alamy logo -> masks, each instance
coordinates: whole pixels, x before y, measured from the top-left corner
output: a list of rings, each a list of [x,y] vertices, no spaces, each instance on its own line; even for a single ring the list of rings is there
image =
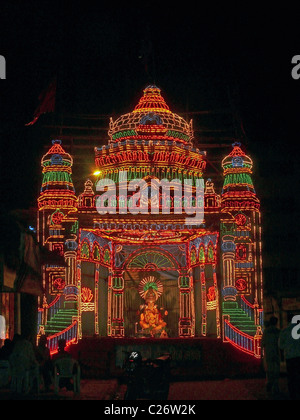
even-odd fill
[[[293,339],[297,340],[300,339],[300,315],[295,315],[292,320],[292,324],[296,324],[295,326],[292,330],[292,335]]]
[[[96,187],[96,191],[105,192],[96,199],[96,207],[99,214],[117,214],[117,210],[121,214],[143,215],[174,214],[185,214],[185,225],[199,225],[203,223],[204,217],[204,179],[196,179],[196,185],[193,184],[191,179],[185,179],[183,182],[177,178],[170,181],[166,179],[160,180],[151,178],[151,182],[141,179],[135,179],[128,182],[126,170],[119,173],[120,181],[118,185],[111,179],[102,179],[97,182]]]
[[[295,65],[292,69],[292,70],[291,74],[293,79],[296,80],[300,79],[300,55],[295,55],[292,59],[292,64],[296,64]]]
[[[0,79],[6,79],[6,61],[4,56],[0,55]]]

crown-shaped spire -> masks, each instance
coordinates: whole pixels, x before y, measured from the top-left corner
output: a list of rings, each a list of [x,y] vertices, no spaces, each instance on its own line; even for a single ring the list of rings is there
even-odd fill
[[[231,153],[228,155],[232,157],[237,156],[245,156],[245,154],[242,150],[241,148],[241,144],[240,142],[236,142],[232,144],[233,149]]]
[[[61,140],[52,140],[52,146],[46,154],[42,157],[41,163],[43,170],[43,177],[40,195],[38,201],[39,208],[73,208],[77,207],[77,198],[75,195],[75,191],[72,179],[72,169],[73,159],[68,153],[67,154],[61,145]]]
[[[253,163],[251,159],[241,148],[241,143],[237,142],[232,144],[233,149],[229,155],[224,158],[222,162],[222,166],[224,171],[224,180],[222,192],[222,207],[228,208],[241,209],[259,208],[259,201],[256,195],[251,175],[252,175],[252,169]]]
[[[160,112],[171,113],[171,112],[163,97],[161,95],[161,91],[156,85],[150,85],[144,90],[144,94],[141,98],[139,102],[136,106],[133,112],[135,113],[138,112]]]

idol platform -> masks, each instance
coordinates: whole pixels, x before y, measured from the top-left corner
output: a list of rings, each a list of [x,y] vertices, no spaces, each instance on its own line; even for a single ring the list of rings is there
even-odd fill
[[[238,350],[229,343],[223,343],[221,339],[211,338],[158,338],[96,338],[82,338],[76,345],[70,346],[69,350],[75,358],[79,361],[83,378],[97,379],[101,378],[122,377],[124,360],[128,352],[139,351],[144,359],[154,358],[166,353],[171,354],[171,375],[173,380],[190,380],[213,379],[240,377],[255,377],[263,375],[262,361]]]

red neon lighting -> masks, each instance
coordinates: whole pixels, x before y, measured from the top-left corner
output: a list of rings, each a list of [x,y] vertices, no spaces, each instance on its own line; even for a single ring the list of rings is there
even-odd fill
[[[59,332],[55,334],[48,337],[47,338],[49,344],[48,345],[49,348],[51,348],[50,343],[53,339],[57,338],[57,339],[62,336],[76,326],[78,322],[76,319],[70,326]],[[66,347],[70,346],[72,344],[77,342],[77,334],[76,332],[76,336],[66,340]],[[52,355],[58,352],[58,348],[54,348],[56,349],[50,350],[50,354]]]

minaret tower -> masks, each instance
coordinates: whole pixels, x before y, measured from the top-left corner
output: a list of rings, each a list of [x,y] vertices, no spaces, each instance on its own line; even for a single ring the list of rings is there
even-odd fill
[[[67,239],[69,235],[68,230],[64,224],[64,220],[68,215],[68,223],[76,216],[77,208],[77,200],[72,179],[72,170],[73,158],[62,148],[60,140],[52,140],[52,146],[49,150],[43,157],[41,161],[43,176],[40,194],[38,201],[38,233],[38,241],[47,247],[51,251],[55,251],[66,258],[66,263],[68,259],[65,251],[70,251],[70,245]],[[66,286],[74,283],[70,278],[70,274],[67,267],[63,267],[47,264],[43,266],[43,281],[46,293],[48,303],[52,300],[51,296],[55,298],[58,295],[63,293]],[[73,234],[72,239],[75,239]]]
[[[252,179],[252,171],[253,163],[251,159],[241,148],[241,143],[236,142],[232,145],[233,149],[230,154],[223,159],[222,164],[224,176],[224,182],[221,197],[221,241],[223,284],[223,314],[231,315],[232,321],[236,313],[231,310],[245,310],[248,314],[252,312],[252,319],[257,327],[261,322],[263,299],[262,258],[260,202],[256,194]]]

